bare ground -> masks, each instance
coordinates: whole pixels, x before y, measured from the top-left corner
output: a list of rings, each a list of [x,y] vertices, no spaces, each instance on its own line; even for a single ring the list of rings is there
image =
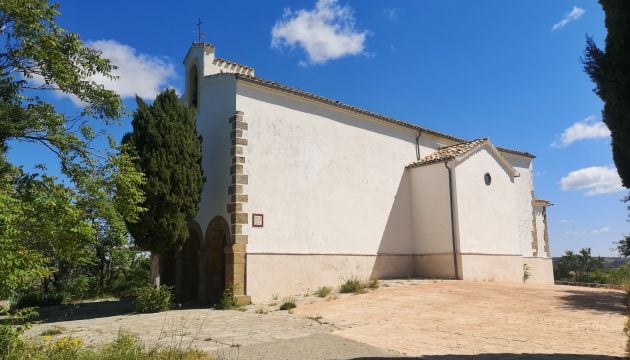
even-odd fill
[[[485,283],[458,281],[439,282],[413,282],[395,287],[381,288],[370,294],[341,298],[335,301],[316,303],[296,308],[296,314],[307,316],[318,316],[337,327],[334,334],[356,341],[414,356],[427,355],[527,354],[563,354],[617,356],[623,356],[626,338],[623,332],[626,310],[623,301],[624,295],[621,291],[561,286],[500,283]]]
[[[185,309],[156,314],[134,314],[131,303],[118,301],[102,302],[42,310],[42,322],[29,330],[28,335],[39,339],[43,330],[58,326],[64,330],[60,336],[81,336],[89,345],[113,340],[119,331],[138,333],[145,342],[198,348],[216,353],[228,359],[381,359],[402,357],[441,360],[536,359],[560,360],[586,359],[609,360],[623,355],[626,338],[623,332],[626,310],[621,291],[562,286],[454,281],[406,280],[383,281],[381,288],[362,295],[331,294],[326,300],[306,295],[295,296],[299,307],[292,312],[278,311],[279,300],[247,306],[244,311],[221,311],[206,309]]]

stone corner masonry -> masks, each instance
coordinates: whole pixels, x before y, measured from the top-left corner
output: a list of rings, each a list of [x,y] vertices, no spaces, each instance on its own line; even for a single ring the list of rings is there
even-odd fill
[[[244,112],[236,111],[235,115],[229,119],[231,126],[231,161],[230,174],[231,180],[228,190],[229,202],[226,207],[229,215],[230,231],[230,242],[226,249],[227,285],[232,284],[234,288],[234,294],[238,303],[242,305],[251,303],[251,298],[247,295],[246,282],[246,248],[248,237],[243,230],[248,224],[248,213],[244,212],[243,205],[248,202],[248,196],[246,192],[246,187],[248,183],[248,177],[245,173],[245,149],[248,144],[245,134],[249,125],[243,120]]]

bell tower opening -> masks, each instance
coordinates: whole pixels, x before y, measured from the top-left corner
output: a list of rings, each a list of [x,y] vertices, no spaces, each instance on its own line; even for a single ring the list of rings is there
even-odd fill
[[[189,87],[187,93],[190,94],[189,99],[189,105],[197,110],[198,106],[198,69],[196,65],[192,65],[189,69],[188,74],[188,80]]]

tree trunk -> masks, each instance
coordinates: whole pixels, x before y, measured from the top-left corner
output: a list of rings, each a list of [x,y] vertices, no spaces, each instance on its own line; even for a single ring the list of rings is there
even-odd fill
[[[160,277],[159,254],[157,253],[153,253],[152,251],[151,256],[151,262],[150,281],[151,285],[155,286],[156,287],[160,286]]]

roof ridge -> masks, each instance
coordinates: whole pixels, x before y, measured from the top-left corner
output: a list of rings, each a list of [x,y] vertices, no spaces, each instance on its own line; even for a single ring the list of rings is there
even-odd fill
[[[435,136],[444,138],[461,143],[465,143],[469,141],[437,131],[433,130],[408,122],[400,120],[351,105],[329,98],[302,90],[256,76],[234,73],[235,78],[240,79],[265,86],[269,86],[281,91],[285,91],[300,96],[309,98],[364,115],[372,117],[400,126],[431,134]],[[527,152],[498,147],[497,150],[532,158],[536,157],[532,154]]]
[[[219,60],[217,61],[222,61],[227,63],[232,64],[243,67],[244,68],[251,69],[253,70],[254,68],[250,66],[241,64],[237,62],[230,60],[218,57],[215,57],[213,61],[213,62]]]
[[[486,137],[484,138],[479,138],[471,140],[458,143],[446,146],[441,147],[436,150],[438,151],[452,147],[464,145],[471,143],[478,142],[483,142],[488,140],[488,138]]]

